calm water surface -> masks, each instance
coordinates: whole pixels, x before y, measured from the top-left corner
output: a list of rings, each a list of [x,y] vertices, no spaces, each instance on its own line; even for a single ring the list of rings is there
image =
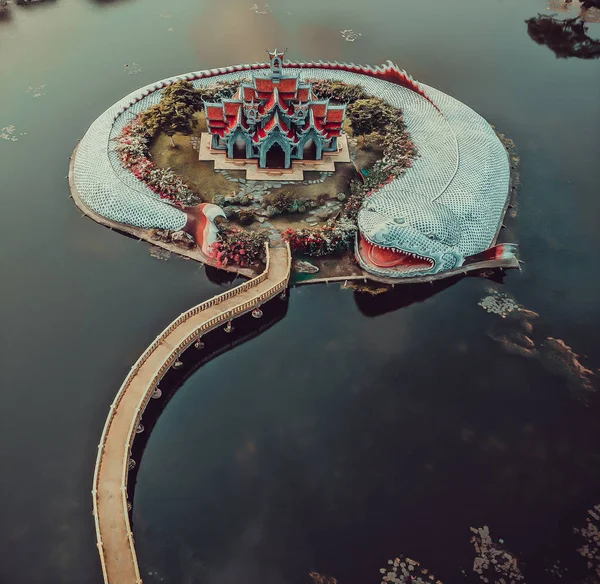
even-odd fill
[[[543,0],[372,1],[340,0],[292,2],[271,0],[273,12],[261,16],[240,0],[119,1],[59,0],[34,7],[14,7],[0,23],[0,127],[14,126],[14,140],[0,140],[2,347],[0,429],[0,583],[97,583],[101,581],[91,514],[91,481],[97,444],[108,408],[129,367],[159,331],[181,311],[221,290],[197,265],[175,258],[159,262],[145,246],[83,219],[70,201],[65,177],[72,148],[95,117],[132,89],[171,75],[204,68],[264,59],[264,48],[288,46],[290,58],[343,60],[376,64],[391,58],[421,80],[465,101],[516,142],[521,157],[517,228],[524,271],[507,274],[502,285],[471,277],[439,290],[406,292],[372,301],[336,286],[299,288],[266,315],[267,330],[196,368],[190,356],[188,370],[171,380],[171,395],[148,415],[148,431],[136,447],[134,527],[144,582],[308,583],[311,570],[333,576],[342,584],[376,582],[387,559],[403,553],[420,560],[446,582],[464,581],[472,562],[468,527],[486,525],[523,561],[528,582],[552,582],[546,570],[557,559],[572,569],[565,581],[580,579],[572,527],[584,524],[586,509],[600,501],[600,406],[592,393],[550,359],[516,357],[491,337],[504,323],[476,305],[492,285],[538,313],[532,336],[538,345],[547,336],[563,339],[592,371],[598,369],[600,209],[600,62],[561,58],[529,39],[524,20],[546,10]],[[355,43],[344,42],[340,29],[362,33]],[[251,323],[240,323],[241,333],[250,335]],[[590,32],[598,39],[600,24],[590,24]],[[216,353],[226,347],[215,337]]]

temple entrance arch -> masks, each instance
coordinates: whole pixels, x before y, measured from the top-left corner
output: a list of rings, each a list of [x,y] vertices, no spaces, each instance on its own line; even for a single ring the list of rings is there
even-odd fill
[[[317,146],[313,138],[309,138],[303,145],[303,154],[302,158],[305,160],[317,160]]]
[[[243,132],[240,128],[237,128],[230,136],[227,143],[227,158],[243,159],[248,158],[250,155],[248,144]]]
[[[323,147],[322,140],[313,130],[303,136],[298,145],[298,156],[306,160],[318,160],[322,159],[322,151]]]
[[[237,159],[243,159],[247,158],[246,153],[246,143],[244,139],[239,135],[233,144],[232,154],[233,154],[232,158]]]
[[[274,142],[267,151],[266,156],[266,168],[285,168],[288,166],[286,164],[288,157],[281,146],[278,142]]]

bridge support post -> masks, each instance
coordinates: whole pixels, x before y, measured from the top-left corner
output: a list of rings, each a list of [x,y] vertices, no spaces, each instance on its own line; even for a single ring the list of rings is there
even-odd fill
[[[179,357],[178,360],[172,365],[173,369],[179,369],[183,366],[183,362],[179,360]]]
[[[200,350],[204,348],[205,346],[202,340],[202,336],[199,336],[197,340],[195,341],[194,346],[197,350]]]
[[[140,422],[137,427],[136,430],[136,434],[139,434],[143,432],[145,428],[144,427],[142,423]]]
[[[263,315],[263,313],[259,306],[252,311],[252,316],[257,319],[261,318]]]
[[[228,320],[226,326],[224,327],[224,331],[227,333],[229,333],[233,331],[232,321],[230,320]]]
[[[128,464],[128,470],[130,470],[134,469],[136,465],[136,461],[132,458],[130,458]]]
[[[152,400],[153,399],[157,399],[161,397],[162,395],[162,391],[158,386],[153,392],[151,395]]]

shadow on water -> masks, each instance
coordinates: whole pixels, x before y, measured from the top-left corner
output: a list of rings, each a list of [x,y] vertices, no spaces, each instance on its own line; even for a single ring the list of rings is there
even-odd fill
[[[176,370],[171,368],[161,381],[160,386],[162,393],[160,398],[150,400],[143,417],[144,432],[135,439],[132,450],[132,457],[137,463],[134,469],[130,471],[128,486],[129,500],[133,503],[137,473],[148,439],[162,412],[179,388],[204,365],[213,359],[258,336],[284,318],[288,310],[289,294],[284,297],[278,296],[261,307],[263,314],[262,318],[258,321],[248,314],[238,318],[234,321],[234,330],[230,333],[224,332],[223,328],[213,330],[202,338],[205,347],[197,349],[193,344],[183,353],[180,360],[184,363],[183,368]],[[210,269],[221,274],[231,275],[230,273],[214,269]],[[209,270],[207,265],[207,275]]]
[[[503,270],[491,270],[472,273],[467,276],[461,275],[435,282],[418,284],[399,285],[382,294],[374,294],[358,290],[354,292],[354,299],[357,307],[364,316],[375,317],[405,308],[413,304],[423,302],[435,295],[442,292],[466,277],[485,277],[490,280],[499,283],[503,282],[505,274]]]
[[[222,286],[231,284],[239,276],[234,272],[230,272],[223,270],[207,265],[205,265],[205,273],[209,281]]]
[[[589,28],[581,16],[564,20],[551,15],[541,14],[526,20],[528,33],[532,40],[541,45],[545,45],[554,52],[557,58],[568,58],[573,57],[583,59],[591,59],[600,58],[600,40],[593,39],[588,33]]]

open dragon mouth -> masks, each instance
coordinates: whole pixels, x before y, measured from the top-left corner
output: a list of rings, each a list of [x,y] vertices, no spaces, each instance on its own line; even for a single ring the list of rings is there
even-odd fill
[[[433,268],[435,263],[432,259],[410,252],[406,252],[395,248],[379,246],[370,242],[361,233],[359,243],[359,252],[362,258],[367,262],[378,268],[399,271],[411,271],[428,270]]]

